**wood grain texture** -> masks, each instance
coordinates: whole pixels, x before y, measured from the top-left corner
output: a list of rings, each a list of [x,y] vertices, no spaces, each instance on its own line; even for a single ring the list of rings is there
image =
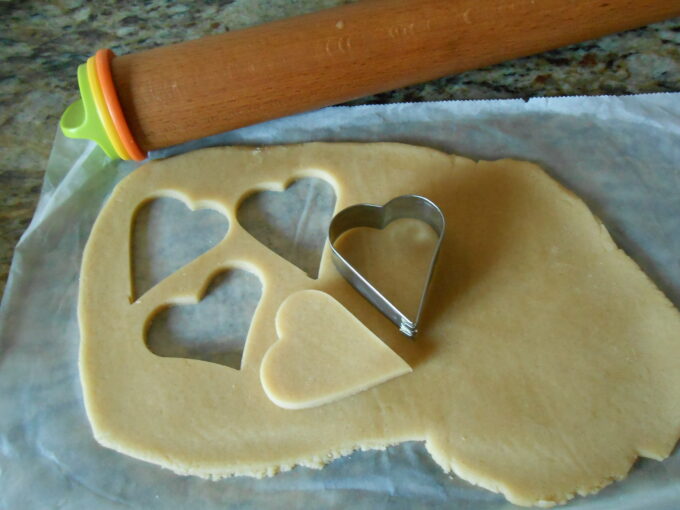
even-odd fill
[[[680,1],[651,0],[642,7],[633,0],[519,0],[504,2],[488,0],[366,0],[361,2],[250,28],[119,57],[112,61],[113,78],[130,127],[143,150],[153,150],[278,117],[313,109],[475,68],[640,26],[680,14]]]

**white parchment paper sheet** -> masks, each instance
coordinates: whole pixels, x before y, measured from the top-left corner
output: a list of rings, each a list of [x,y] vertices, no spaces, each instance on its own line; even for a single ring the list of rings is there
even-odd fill
[[[63,509],[296,508],[412,509],[443,508],[500,510],[514,508],[501,497],[444,474],[419,443],[407,443],[379,452],[360,452],[336,461],[319,471],[298,468],[270,479],[237,478],[213,482],[176,474],[103,448],[94,441],[83,408],[77,366],[79,336],[76,313],[79,266],[83,247],[96,216],[114,185],[137,166],[131,163],[110,162],[94,144],[56,137],[36,215],[16,249],[7,288],[0,307],[0,509],[59,508]],[[332,108],[254,126],[153,155],[160,156],[205,145],[234,144],[260,145],[314,141],[396,141],[427,146],[479,159],[518,158],[538,162],[557,179],[580,195],[604,222],[619,245],[634,258],[675,303],[680,305],[680,93],[638,96],[426,103]],[[662,463],[646,460],[638,462],[627,479],[587,498],[578,498],[569,504],[572,509],[680,509],[680,451]]]

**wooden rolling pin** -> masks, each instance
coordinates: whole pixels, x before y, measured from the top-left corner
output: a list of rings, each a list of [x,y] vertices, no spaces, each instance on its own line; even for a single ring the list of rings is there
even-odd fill
[[[112,77],[123,112],[133,136],[143,151],[153,150],[275,118],[313,109],[555,48],[680,15],[680,1],[675,0],[426,0],[363,0],[356,3],[236,31],[114,58],[111,62]]]

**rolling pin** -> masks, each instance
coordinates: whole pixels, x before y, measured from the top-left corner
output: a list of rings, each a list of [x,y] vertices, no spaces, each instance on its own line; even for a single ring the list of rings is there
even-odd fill
[[[69,107],[62,118],[62,128],[67,135],[98,139],[110,135],[107,155],[143,160],[147,152],[283,116],[322,107],[598,37],[680,15],[680,0],[649,0],[642,3],[635,0],[364,0],[351,4],[244,29],[122,56],[101,49],[78,74],[82,101]]]

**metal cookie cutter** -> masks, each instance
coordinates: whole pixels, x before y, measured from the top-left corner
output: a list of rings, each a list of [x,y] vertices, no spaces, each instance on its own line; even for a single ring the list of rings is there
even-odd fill
[[[383,206],[363,203],[351,206],[336,214],[329,225],[328,237],[334,264],[342,276],[366,299],[396,325],[403,334],[409,337],[415,337],[444,235],[445,229],[445,219],[439,207],[427,198],[416,195],[404,195],[392,199]],[[418,219],[428,224],[439,236],[430,263],[415,319],[411,320],[397,308],[350,264],[336,249],[334,243],[343,232],[358,227],[368,227],[382,229],[395,220],[403,218]]]

